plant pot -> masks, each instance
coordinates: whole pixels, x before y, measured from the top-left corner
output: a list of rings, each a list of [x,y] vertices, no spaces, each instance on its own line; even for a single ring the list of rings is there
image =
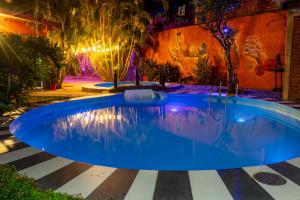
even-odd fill
[[[50,90],[51,90],[55,91],[56,89],[56,84],[54,83],[53,82],[50,86]]]
[[[143,74],[142,81],[149,81],[147,76],[145,74],[144,76]]]

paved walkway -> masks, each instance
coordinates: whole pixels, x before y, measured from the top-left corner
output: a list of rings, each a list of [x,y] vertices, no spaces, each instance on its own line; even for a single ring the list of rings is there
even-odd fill
[[[247,167],[235,169],[195,171],[152,171],[120,169],[100,166],[95,166],[77,162],[60,157],[55,156],[29,146],[16,139],[9,132],[7,126],[1,126],[0,131],[0,163],[14,165],[19,172],[35,179],[39,187],[72,194],[81,194],[84,198],[105,200],[110,199],[119,200],[123,199],[130,200],[172,200],[211,199],[213,200],[220,199],[224,200],[229,199],[259,199],[266,200],[270,199],[295,200],[300,200],[300,158],[276,164],[256,167]],[[286,184],[279,186],[275,186],[263,184],[252,177],[258,172],[270,172],[278,175],[286,180]],[[260,98],[260,99],[277,102],[294,108],[300,110],[300,104],[287,101],[282,101],[272,98]],[[248,95],[247,98],[259,98],[259,97]]]

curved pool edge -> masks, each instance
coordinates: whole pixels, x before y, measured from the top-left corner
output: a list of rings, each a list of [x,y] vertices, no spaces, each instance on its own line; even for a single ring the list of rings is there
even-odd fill
[[[289,117],[299,121],[300,123],[300,111],[287,105],[279,103],[272,101],[268,101],[259,99],[255,99],[240,97],[233,97],[213,96],[206,94],[176,94],[161,92],[154,92],[163,96],[174,96],[172,97],[181,96],[185,97],[194,96],[205,96],[212,104],[222,99],[223,103],[228,103],[232,102],[237,101],[241,104],[249,106],[253,106],[253,104],[249,104],[249,101],[253,103],[257,107],[264,109],[270,110]],[[61,108],[64,108],[68,104],[74,104],[75,107],[77,103],[79,104],[85,101],[95,101],[99,99],[105,100],[109,100],[111,98],[116,97],[120,97],[124,94],[119,93],[115,94],[109,94],[102,96],[97,96],[73,98],[66,101],[55,103],[50,104],[38,107],[24,113],[12,121],[9,126],[9,129],[13,134],[15,130],[13,127],[19,120],[30,113],[35,112],[38,114],[41,108],[41,111],[53,107],[57,107],[57,105],[61,105]]]
[[[264,109],[268,109],[293,118],[299,120],[299,116],[300,112],[295,109],[288,106],[284,105],[274,102],[270,102],[262,100],[256,99],[252,99],[237,97],[230,97],[226,98],[217,96],[212,96],[200,94],[194,95],[196,94],[175,94],[159,93],[167,96],[182,96],[186,97],[193,96],[204,96],[209,99],[213,103],[217,101],[221,100],[229,102],[236,101],[245,105],[250,105],[246,103],[250,101],[255,102],[255,106],[259,106]],[[65,108],[66,104],[71,104],[76,107],[76,103],[82,103],[82,101],[89,101],[93,100],[98,102],[99,99],[106,100],[110,100],[110,98],[118,97],[122,97],[122,94],[114,94],[100,97],[95,97],[80,99],[70,100],[58,103],[51,104],[39,107],[35,109],[29,111],[20,116],[16,119],[9,125],[9,129],[12,134],[17,138],[19,138],[15,134],[15,130],[23,124],[18,123],[24,118],[28,118],[30,114],[34,113],[38,114],[39,113],[43,113],[39,111],[51,109],[52,106],[57,107],[58,104],[61,108]],[[241,167],[250,167],[259,166],[261,165],[249,165]],[[216,168],[217,170],[226,169],[230,169],[231,167],[226,168]],[[51,152],[48,153],[58,156],[62,156]],[[176,169],[179,171],[184,171],[187,169]],[[126,168],[131,169],[137,170],[140,168]],[[83,162],[79,160],[71,159],[78,162]],[[199,169],[202,170],[213,170],[211,169]],[[114,167],[108,165],[100,165],[105,166]],[[193,171],[198,169],[188,169]],[[163,170],[171,170],[169,169],[160,169]],[[278,162],[270,163],[268,164],[273,164]],[[146,170],[154,170],[152,169],[145,169]],[[296,159],[293,157],[289,159]],[[279,162],[287,161],[283,160]],[[293,116],[290,115],[292,112]],[[38,148],[40,147],[32,146]],[[69,157],[65,159],[70,159]],[[276,110],[273,109],[276,108]],[[42,150],[44,149],[39,149]]]

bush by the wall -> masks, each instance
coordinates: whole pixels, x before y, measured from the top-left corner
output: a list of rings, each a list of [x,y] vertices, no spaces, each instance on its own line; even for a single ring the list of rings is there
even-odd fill
[[[177,82],[175,83],[179,82],[180,76],[180,72],[177,66],[170,63],[171,62],[167,62],[163,64],[160,64],[159,67],[159,74],[160,74],[164,73],[166,77],[166,81],[169,82]]]
[[[180,72],[177,66],[172,64],[169,62],[164,63],[162,64],[158,64],[155,60],[147,58],[143,60],[142,66],[143,70],[149,81],[159,81],[160,77],[161,74],[164,73],[166,77],[166,81],[171,82],[178,82],[180,78]]]
[[[147,77],[149,82],[150,81],[154,81],[158,79],[159,73],[159,66],[156,61],[152,59],[147,58],[143,60],[142,65],[143,72]]]
[[[1,47],[0,52],[0,103],[5,104],[22,105],[27,99],[30,90],[42,81],[45,83],[53,82],[58,76],[59,69],[64,66],[64,54],[61,49],[47,39],[42,37],[24,37],[13,34],[5,35],[7,34],[0,34],[0,43]]]
[[[198,84],[202,85],[206,85],[210,84],[212,80],[211,81],[212,69],[212,65],[209,60],[209,58],[204,56],[204,58],[201,54],[198,58],[196,65],[193,69],[193,72]]]

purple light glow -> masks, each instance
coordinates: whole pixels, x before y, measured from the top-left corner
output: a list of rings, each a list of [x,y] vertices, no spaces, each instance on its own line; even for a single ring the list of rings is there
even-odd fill
[[[230,29],[226,27],[223,29],[224,33],[228,33],[230,30]]]
[[[179,109],[177,107],[173,107],[172,109],[171,107],[171,112],[177,112]]]

